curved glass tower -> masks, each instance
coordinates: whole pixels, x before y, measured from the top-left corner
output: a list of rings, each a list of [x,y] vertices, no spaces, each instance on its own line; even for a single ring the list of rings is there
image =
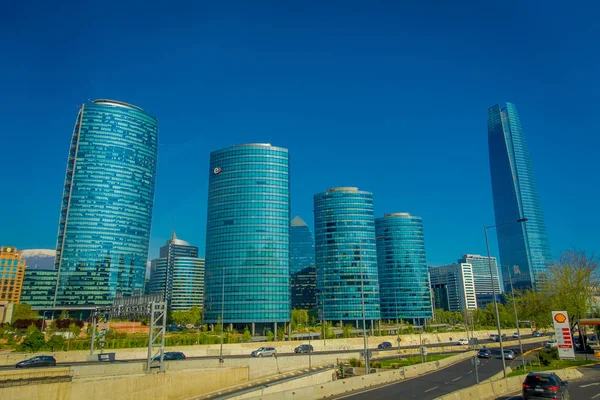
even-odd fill
[[[510,290],[508,283],[508,268],[510,268],[514,287],[539,289],[547,274],[548,264],[552,261],[550,248],[541,203],[539,197],[529,153],[520,119],[515,106],[509,102],[503,109],[498,104],[488,109],[488,140],[491,177],[496,224],[515,221],[521,218],[527,218],[528,222],[511,224],[497,227],[497,233],[502,273],[506,290]]]
[[[139,107],[112,100],[97,100],[90,104],[82,105],[75,124],[68,159],[59,224],[55,268],[59,271],[54,302],[56,306],[79,305],[111,305],[117,291],[129,296],[135,291],[143,292],[152,216],[156,172],[158,120]]]
[[[364,288],[364,298],[365,320],[371,323],[380,319],[380,305],[373,205],[373,194],[354,187],[341,187],[326,190],[326,192],[314,195],[315,240],[317,275],[317,295],[318,313],[322,320],[345,323],[347,321],[362,327],[363,286]]]
[[[259,323],[264,327],[268,324],[285,323],[290,321],[289,232],[290,220],[289,161],[287,149],[264,144],[246,144],[219,150],[210,154],[208,213],[207,217],[204,322],[216,323],[220,320],[227,324],[245,325]]]
[[[408,213],[391,213],[375,220],[377,242],[377,253],[380,287],[381,309],[381,318],[387,320],[410,320],[414,323],[422,323],[424,319],[432,319],[432,309],[429,274],[426,259],[424,240],[423,225],[421,217],[413,216]]]

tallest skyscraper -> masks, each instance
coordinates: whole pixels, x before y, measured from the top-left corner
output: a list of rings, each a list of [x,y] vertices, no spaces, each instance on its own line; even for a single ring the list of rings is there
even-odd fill
[[[539,288],[546,277],[548,265],[551,261],[551,253],[543,214],[528,149],[520,119],[515,106],[507,102],[504,108],[497,104],[488,110],[488,140],[491,176],[496,224],[502,224],[524,218],[529,219],[526,223],[498,226],[497,233],[500,258],[505,286],[508,290],[509,268],[515,288]]]
[[[150,235],[156,173],[158,120],[139,107],[114,100],[97,100],[92,103],[82,105],[78,114],[72,137],[68,158],[59,223],[55,267],[59,271],[54,302],[56,306],[85,305],[111,305],[117,292],[127,295],[143,290]]]

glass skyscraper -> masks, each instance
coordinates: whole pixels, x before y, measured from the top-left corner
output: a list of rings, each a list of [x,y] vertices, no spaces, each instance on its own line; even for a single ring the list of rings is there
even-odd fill
[[[430,283],[425,251],[423,225],[421,217],[413,216],[408,213],[391,213],[375,220],[381,308],[381,318],[385,320],[409,320],[414,323],[421,323],[425,319],[432,319],[432,308]]]
[[[248,325],[258,323],[261,328],[277,329],[275,324],[290,322],[290,275],[289,271],[290,249],[290,203],[288,150],[268,144],[246,144],[223,149],[211,153],[210,157],[206,252],[204,318],[205,322],[216,323],[220,320],[227,324]]]
[[[35,310],[52,308],[54,301],[54,295],[56,287],[57,275],[58,270],[52,269],[36,269],[27,267],[25,270],[23,282],[23,288],[21,294],[21,303],[29,304]]]
[[[290,274],[292,275],[308,267],[315,265],[315,252],[312,234],[307,224],[297,215],[292,221],[290,225]]]
[[[111,305],[117,291],[129,296],[135,291],[143,292],[150,233],[156,175],[158,120],[139,107],[114,100],[97,100],[90,104],[81,105],[73,132],[69,153],[60,214],[55,265],[59,273],[55,297],[55,306],[82,305]]]
[[[316,252],[318,313],[322,320],[342,323],[350,322],[362,327],[362,294],[364,289],[365,320],[372,325],[374,321],[380,320],[380,305],[373,205],[373,194],[354,187],[339,187],[314,195],[315,245]]]
[[[162,293],[170,311],[175,310],[187,310],[193,306],[203,307],[204,287],[204,259],[198,258],[198,248],[176,237],[173,231],[172,236],[165,246],[160,248],[159,258],[152,260],[149,286],[151,293]]]
[[[464,254],[458,261],[458,263],[470,264],[472,267],[477,304],[477,308],[485,308],[487,304],[493,302],[493,292],[495,291],[498,300],[500,300],[500,295],[503,291],[499,281],[497,261],[495,257],[490,257],[490,261],[486,256],[471,254]],[[493,279],[490,274],[490,262],[492,265],[492,271]]]
[[[508,268],[515,268],[519,273],[513,276],[514,288],[541,288],[547,274],[548,266],[552,259],[545,223],[528,149],[520,119],[515,106],[507,102],[504,108],[496,104],[488,110],[488,139],[491,177],[496,224],[515,221],[521,218],[527,218],[528,222],[511,224],[497,227],[498,244],[505,288],[509,289],[508,282]]]

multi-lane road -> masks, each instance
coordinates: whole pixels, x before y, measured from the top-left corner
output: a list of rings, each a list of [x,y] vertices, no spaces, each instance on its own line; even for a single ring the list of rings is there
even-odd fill
[[[380,400],[394,398],[429,400],[476,384],[475,368],[472,360],[467,360],[441,370],[393,384],[351,395],[344,395],[337,398],[357,400]],[[499,358],[499,349],[490,349],[493,354],[493,359],[480,359],[477,371],[480,381],[490,377],[502,370],[502,362]],[[506,345],[507,349],[518,352],[518,344],[511,342]],[[540,344],[523,345],[525,351],[534,348]],[[512,364],[507,359],[507,365]],[[511,362],[519,362],[518,359]]]

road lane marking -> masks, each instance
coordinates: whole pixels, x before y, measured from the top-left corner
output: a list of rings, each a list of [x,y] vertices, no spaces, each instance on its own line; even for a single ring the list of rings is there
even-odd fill
[[[592,383],[584,385],[580,385],[580,388],[584,388],[592,386],[600,385],[600,382],[595,382],[593,383]]]
[[[428,392],[436,389],[440,387],[439,386],[435,386],[435,387],[425,390],[424,393],[427,393]]]
[[[594,399],[600,396],[600,394],[597,394],[595,395],[590,399]]]
[[[462,376],[461,376],[459,377],[458,377],[452,380],[452,381],[456,381],[462,378]]]

